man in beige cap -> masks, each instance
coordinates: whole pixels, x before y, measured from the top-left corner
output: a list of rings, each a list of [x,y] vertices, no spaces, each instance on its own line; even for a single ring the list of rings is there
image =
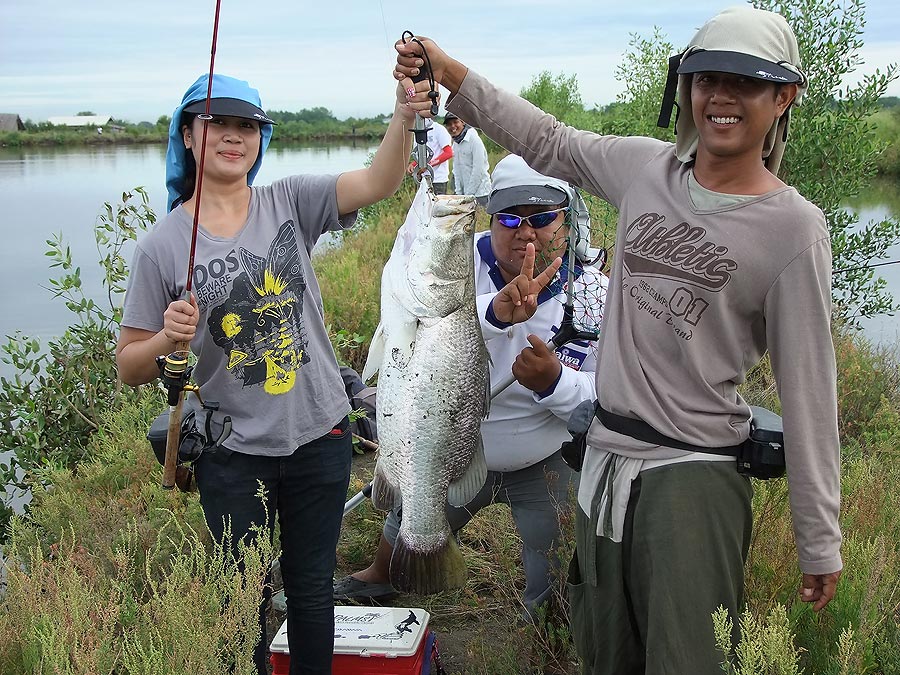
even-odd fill
[[[752,412],[736,389],[768,350],[782,405],[788,485],[802,583],[799,597],[819,611],[833,598],[842,567],[838,521],[840,488],[835,361],[830,329],[832,262],[828,229],[821,211],[778,178],[791,107],[799,103],[807,86],[794,33],[781,15],[742,6],[723,11],[700,29],[684,53],[670,61],[673,71],[664,108],[678,98],[677,144],[650,139],[603,136],[567,127],[522,99],[498,89],[423,37],[435,78],[453,94],[446,106],[539,171],[586,189],[619,209],[616,249],[599,346],[597,419],[590,426],[579,488],[576,529],[577,551],[570,572],[571,619],[584,674],[719,674],[722,657],[715,648],[711,614],[722,604],[736,623],[743,600],[743,573],[752,529],[751,486],[746,467],[733,456],[747,448]],[[398,44],[397,79],[416,75],[422,63],[420,44]],[[409,98],[416,110],[426,111],[429,102],[423,94]],[[752,464],[751,476],[772,468]]]

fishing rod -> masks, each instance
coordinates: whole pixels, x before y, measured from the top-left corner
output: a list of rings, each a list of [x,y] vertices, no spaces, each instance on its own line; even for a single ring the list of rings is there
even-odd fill
[[[176,343],[174,351],[165,357],[157,357],[157,362],[160,368],[160,376],[167,391],[167,400],[169,407],[169,417],[162,484],[162,489],[171,490],[176,484],[178,452],[180,442],[184,394],[186,390],[197,392],[197,388],[188,384],[192,370],[188,365],[190,345],[187,341]],[[190,302],[191,296],[195,254],[199,223],[199,216],[206,150],[208,124],[211,119],[210,109],[221,0],[216,0],[216,5],[212,38],[208,83],[204,114],[197,116],[203,121],[200,157],[197,172],[196,191],[186,283],[182,299]]]
[[[900,260],[892,260],[894,261],[889,261],[877,263],[872,263],[860,266],[839,269],[832,272],[833,275],[839,274],[847,272],[857,271],[896,264],[900,264]]]

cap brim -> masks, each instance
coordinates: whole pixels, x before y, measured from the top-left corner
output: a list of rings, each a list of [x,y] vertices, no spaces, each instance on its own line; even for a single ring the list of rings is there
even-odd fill
[[[276,124],[272,119],[268,117],[262,109],[246,101],[234,98],[210,98],[210,115],[228,116],[254,120],[262,124]],[[206,100],[204,99],[186,105],[182,112],[194,114],[204,114],[206,110]]]
[[[776,83],[799,83],[802,77],[797,73],[767,60],[744,53],[719,50],[698,50],[688,55],[679,66],[677,72],[681,74],[690,74],[700,72],[721,72],[742,75]]]
[[[541,205],[551,206],[561,204],[566,201],[567,196],[564,191],[556,188],[544,186],[517,186],[493,191],[490,195],[486,210],[490,214],[501,212],[513,207],[525,205]]]

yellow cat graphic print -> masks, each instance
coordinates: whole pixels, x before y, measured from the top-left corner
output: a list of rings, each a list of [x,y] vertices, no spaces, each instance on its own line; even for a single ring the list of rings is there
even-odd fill
[[[209,313],[208,327],[215,343],[227,352],[227,369],[246,386],[262,385],[266,392],[273,395],[283,394],[294,387],[298,370],[309,361],[303,317],[303,300],[306,287],[293,221],[283,223],[265,259],[242,248],[239,252],[242,271],[235,280],[227,300]]]

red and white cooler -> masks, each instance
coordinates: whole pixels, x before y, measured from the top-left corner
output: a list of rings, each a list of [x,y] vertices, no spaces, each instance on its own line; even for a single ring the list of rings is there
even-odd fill
[[[428,628],[430,614],[423,609],[411,608],[352,606],[336,606],[334,610],[335,618],[335,633],[332,675],[430,675],[434,635]],[[272,641],[270,647],[273,675],[289,675],[290,657],[287,640],[287,621],[285,621]]]

